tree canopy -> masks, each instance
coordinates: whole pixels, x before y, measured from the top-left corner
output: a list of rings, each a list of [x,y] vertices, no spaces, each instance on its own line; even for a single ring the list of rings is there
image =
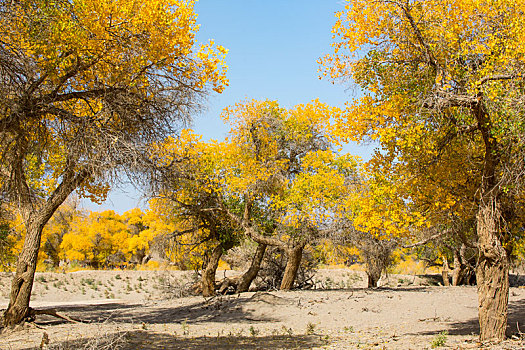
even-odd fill
[[[1,74],[0,101],[1,110],[0,121],[0,182],[3,198],[19,210],[27,229],[26,239],[18,263],[9,306],[4,318],[7,324],[16,324],[30,313],[28,304],[42,229],[62,202],[76,189],[80,195],[103,200],[118,172],[136,173],[146,158],[149,145],[177,132],[184,121],[188,120],[210,90],[221,92],[228,83],[224,58],[228,50],[212,42],[197,46],[195,35],[198,29],[193,0],[166,0],[161,1],[20,0],[0,2],[0,70]]]
[[[324,73],[334,79],[351,79],[363,88],[364,94],[349,104],[341,123],[343,133],[356,140],[374,139],[380,142],[381,152],[376,153],[371,164],[395,180],[398,193],[412,203],[415,210],[432,222],[444,218],[438,214],[444,210],[459,218],[477,217],[479,258],[477,275],[480,294],[480,319],[482,339],[503,338],[507,318],[494,315],[507,315],[508,281],[508,254],[512,250],[513,236],[521,232],[521,224],[516,221],[516,214],[522,206],[524,155],[523,82],[524,58],[523,1],[456,1],[452,0],[420,1],[370,1],[349,0],[344,11],[339,12],[334,27],[334,53],[321,60],[325,68]],[[487,297],[493,295],[495,284],[500,290],[497,298]]]

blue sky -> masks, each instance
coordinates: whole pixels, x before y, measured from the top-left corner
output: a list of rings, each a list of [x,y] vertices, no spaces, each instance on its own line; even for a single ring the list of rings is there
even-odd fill
[[[222,139],[229,130],[219,117],[223,108],[246,99],[266,99],[277,100],[284,107],[291,107],[297,104],[308,102],[316,98],[331,105],[342,107],[354,95],[352,87],[331,83],[327,79],[319,80],[317,59],[331,52],[331,29],[335,21],[334,13],[344,8],[343,0],[199,0],[195,8],[198,15],[198,22],[201,26],[197,38],[199,42],[206,42],[211,39],[229,49],[227,57],[230,85],[222,94],[214,94],[209,97],[206,110],[194,117],[193,128],[206,139]],[[139,193],[129,186],[112,191],[107,201],[100,206],[84,201],[84,207],[91,210],[113,209],[121,213],[137,206],[144,208],[145,204]],[[348,145],[344,150],[368,160],[371,147]]]

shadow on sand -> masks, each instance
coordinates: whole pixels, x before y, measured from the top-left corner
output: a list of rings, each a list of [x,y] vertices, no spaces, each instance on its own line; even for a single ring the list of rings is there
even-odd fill
[[[97,305],[86,305],[64,306],[57,307],[56,310],[73,318],[78,319],[85,323],[95,323],[110,322],[116,324],[142,323],[151,324],[175,324],[183,322],[195,323],[208,322],[234,322],[238,323],[269,322],[278,321],[270,316],[254,315],[246,305],[253,302],[274,304],[293,302],[289,299],[278,297],[268,294],[272,299],[266,301],[256,300],[252,297],[243,296],[222,298],[218,297],[211,300],[204,300],[181,306],[164,306],[158,307],[154,304],[146,306],[140,304],[118,303],[112,303]],[[37,324],[44,326],[61,324],[65,321],[47,316],[39,316]]]
[[[49,349],[74,350],[81,348],[91,348],[99,350],[110,349],[134,350],[139,349],[184,349],[191,350],[214,349],[218,350],[233,349],[308,349],[325,344],[319,336],[309,335],[281,335],[256,337],[252,336],[236,336],[202,337],[176,336],[164,333],[160,333],[143,331],[117,333],[103,338],[89,338],[80,340],[55,343],[50,344]]]
[[[525,332],[525,300],[514,301],[509,303],[509,313],[506,333],[508,337],[520,333]],[[474,318],[463,322],[457,322],[449,323],[444,327],[442,331],[448,331],[448,334],[453,335],[479,335],[480,329],[478,318]],[[435,335],[441,331],[436,332],[421,332],[416,334],[423,335]]]

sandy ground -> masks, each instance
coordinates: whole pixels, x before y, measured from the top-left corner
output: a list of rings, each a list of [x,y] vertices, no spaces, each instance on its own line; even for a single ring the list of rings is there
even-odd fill
[[[177,271],[86,271],[63,274],[45,273],[37,274],[31,306],[35,308],[55,308],[60,312],[83,322],[71,323],[47,316],[40,316],[36,323],[13,330],[5,330],[0,336],[0,349],[41,349],[42,339],[49,338],[48,349],[426,349],[436,347],[455,349],[525,349],[525,342],[516,339],[521,325],[525,330],[525,288],[511,288],[509,301],[510,309],[508,334],[515,336],[502,344],[478,344],[477,299],[475,287],[451,287],[431,286],[433,280],[418,277],[393,275],[382,281],[383,287],[372,290],[364,289],[366,279],[362,271],[340,270],[319,270],[315,290],[255,292],[209,298],[184,295],[185,286],[191,285],[191,274]],[[0,280],[0,308],[6,307],[11,276],[1,275]],[[218,272],[218,278],[222,278],[226,272]]]

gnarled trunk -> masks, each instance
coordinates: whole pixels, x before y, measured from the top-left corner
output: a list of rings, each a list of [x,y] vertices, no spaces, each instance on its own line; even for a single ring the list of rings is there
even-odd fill
[[[202,296],[207,297],[215,295],[215,280],[216,272],[220,259],[224,252],[232,248],[233,246],[233,242],[224,242],[226,243],[221,243],[213,249],[211,254],[208,258],[205,264],[202,274],[201,280]]]
[[[499,236],[502,230],[501,215],[499,206],[496,198],[491,197],[481,204],[477,217],[478,251],[478,262],[476,274],[478,289],[479,311],[480,337],[481,341],[492,340],[501,340],[505,338],[505,333],[507,326],[508,311],[509,281],[508,275],[509,271],[509,263],[507,253],[503,246]]]
[[[288,258],[283,277],[280,287],[280,290],[291,290],[295,281],[300,264],[302,257],[302,253],[304,248],[304,244],[299,246],[295,247],[286,250]]]
[[[261,263],[263,259],[267,246],[266,244],[258,244],[258,246],[249,268],[241,277],[236,291],[239,293],[248,291],[252,282],[256,277],[260,269]]]
[[[90,174],[87,170],[83,169],[79,171],[75,170],[72,163],[70,168],[66,169],[61,183],[39,209],[35,209],[27,186],[22,186],[23,190],[20,194],[21,200],[21,206],[23,210],[23,216],[26,221],[26,235],[23,247],[18,259],[16,272],[12,282],[9,305],[3,316],[3,320],[4,326],[13,326],[22,322],[26,318],[32,316],[31,310],[29,306],[30,299],[41,241],[41,236],[43,228],[58,208],[66,199]],[[17,175],[23,180],[23,175]]]
[[[27,232],[22,250],[17,262],[17,269],[12,284],[10,296],[10,301],[7,309],[4,314],[4,326],[11,327],[22,322],[31,315],[29,305],[37,262],[37,258],[40,246],[41,234],[45,223],[34,220],[27,227]]]

